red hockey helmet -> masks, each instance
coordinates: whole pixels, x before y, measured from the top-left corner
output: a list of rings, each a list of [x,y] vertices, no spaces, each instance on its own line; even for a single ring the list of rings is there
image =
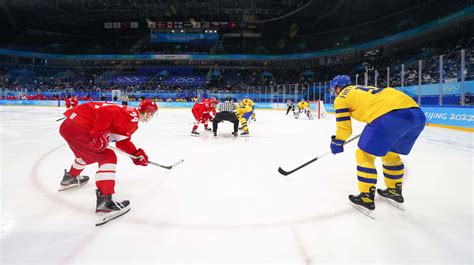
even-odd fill
[[[141,121],[145,122],[149,122],[154,115],[158,110],[158,108],[157,104],[153,101],[148,99],[145,99],[141,101],[138,108],[138,111],[143,114],[144,114],[142,119],[141,117]]]
[[[157,105],[154,101],[147,99],[143,99],[140,103],[138,109],[139,112],[146,113],[153,113],[153,114],[158,110],[158,106]]]

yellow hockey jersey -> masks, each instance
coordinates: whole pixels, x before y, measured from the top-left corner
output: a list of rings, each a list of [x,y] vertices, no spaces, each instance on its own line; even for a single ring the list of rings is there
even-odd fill
[[[380,88],[369,86],[346,86],[336,98],[334,102],[334,107],[336,114],[336,123],[337,127],[336,138],[340,140],[346,140],[352,133],[351,117],[361,122],[371,123],[374,120],[382,115],[394,110],[415,107],[419,107],[417,103],[410,97],[404,93],[393,88]]]
[[[309,108],[309,103],[305,101],[306,102],[301,102],[301,101],[297,103],[297,107],[300,109]]]
[[[242,117],[244,114],[252,111],[252,107],[248,104],[245,104],[243,100],[238,106],[236,110],[236,114],[240,117]],[[246,100],[245,102],[247,102]]]

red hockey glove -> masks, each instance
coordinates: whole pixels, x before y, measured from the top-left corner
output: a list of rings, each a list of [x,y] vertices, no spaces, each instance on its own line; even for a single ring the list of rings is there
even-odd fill
[[[132,160],[135,165],[146,166],[148,165],[148,157],[144,151],[144,150],[140,148],[132,154],[137,157],[139,158],[135,159],[132,159]]]
[[[99,132],[95,131],[92,131],[91,134],[92,140],[89,144],[90,148],[95,151],[98,152],[103,151],[108,145],[109,140],[110,132],[106,131]]]

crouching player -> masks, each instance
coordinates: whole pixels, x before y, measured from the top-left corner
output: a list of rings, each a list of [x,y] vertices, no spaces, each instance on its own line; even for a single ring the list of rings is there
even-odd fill
[[[203,124],[205,129],[209,131],[213,130],[211,129],[208,124],[208,120],[212,122],[213,117],[211,116],[211,112],[215,113],[215,107],[217,103],[217,99],[203,99],[203,102],[196,102],[193,107],[192,109],[192,113],[195,119],[191,133],[192,136],[199,136],[199,132],[197,132],[197,131],[199,124]]]
[[[399,154],[405,155],[409,154],[415,142],[425,126],[426,118],[423,112],[412,98],[393,88],[379,88],[368,86],[352,86],[349,76],[340,75],[335,77],[331,82],[331,91],[337,95],[334,104],[336,115],[336,124],[337,128],[336,135],[332,136],[330,145],[333,155],[344,151],[343,147],[344,143],[352,133],[351,117],[359,121],[367,123],[360,137],[356,153],[358,185],[360,194],[356,196],[351,194],[349,198],[351,205],[370,217],[372,212],[375,208],[374,199],[377,180],[377,173],[374,163],[376,157],[381,157],[383,164],[383,172],[386,189],[377,189],[377,192],[382,199],[403,210],[403,202],[402,189],[404,170],[404,166]]]
[[[295,116],[296,120],[297,119],[299,118],[299,114],[304,113],[307,115],[308,119],[312,120],[313,119],[311,114],[310,107],[309,103],[307,102],[303,99],[301,99],[301,101],[297,103],[298,112],[297,113]]]
[[[116,147],[138,158],[131,159],[136,165],[147,166],[149,158],[141,148],[137,149],[131,141],[131,136],[138,128],[138,122],[146,122],[150,121],[159,108],[154,101],[144,99],[137,108],[99,102],[91,102],[80,105],[65,112],[66,118],[60,127],[60,134],[65,140],[76,157],[69,171],[65,171],[60,186],[60,191],[78,187],[85,184],[89,181],[89,177],[80,175],[87,165],[97,163],[99,167],[95,175],[96,187],[96,214],[100,216],[99,220],[95,225],[101,225],[128,212],[130,208],[130,202],[126,200],[118,202],[111,198],[114,193],[117,158],[113,150],[107,149],[109,141],[116,141]]]
[[[249,103],[248,99],[243,99],[239,104],[236,111],[237,118],[238,118],[242,127],[243,132],[239,135],[242,136],[249,136],[248,121],[252,115],[253,113],[252,108]]]

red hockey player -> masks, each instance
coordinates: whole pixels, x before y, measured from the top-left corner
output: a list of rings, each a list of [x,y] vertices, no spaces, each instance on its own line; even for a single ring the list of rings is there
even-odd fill
[[[209,101],[210,107],[211,108],[209,114],[209,118],[208,118],[211,123],[216,115],[217,111],[216,112],[216,107],[218,103],[218,100],[216,98],[212,97],[207,101]]]
[[[71,108],[71,98],[69,97],[68,96],[65,100],[65,104],[67,109]]]
[[[195,121],[192,130],[191,135],[197,136],[200,134],[196,131],[200,123],[204,124],[205,130],[210,130],[212,129],[208,127],[208,121],[210,117],[210,111],[212,110],[211,105],[207,99],[203,99],[203,102],[196,102],[193,107],[192,110],[193,116],[195,117]]]
[[[71,104],[72,108],[74,108],[78,106],[78,100],[77,96],[75,96],[71,98]]]
[[[95,213],[101,217],[96,225],[101,225],[130,211],[129,200],[118,202],[113,200],[117,158],[115,152],[107,148],[109,141],[116,142],[116,147],[139,158],[131,159],[135,165],[147,166],[148,158],[143,149],[135,147],[131,140],[131,136],[138,128],[138,121],[145,122],[150,121],[159,108],[154,101],[144,99],[137,108],[99,102],[89,102],[68,110],[64,114],[67,118],[60,127],[60,133],[67,143],[74,154],[75,159],[69,171],[65,170],[63,178],[60,184],[60,191],[77,187],[86,184],[90,177],[79,175],[86,166],[97,162],[99,167],[95,175],[97,204]]]

